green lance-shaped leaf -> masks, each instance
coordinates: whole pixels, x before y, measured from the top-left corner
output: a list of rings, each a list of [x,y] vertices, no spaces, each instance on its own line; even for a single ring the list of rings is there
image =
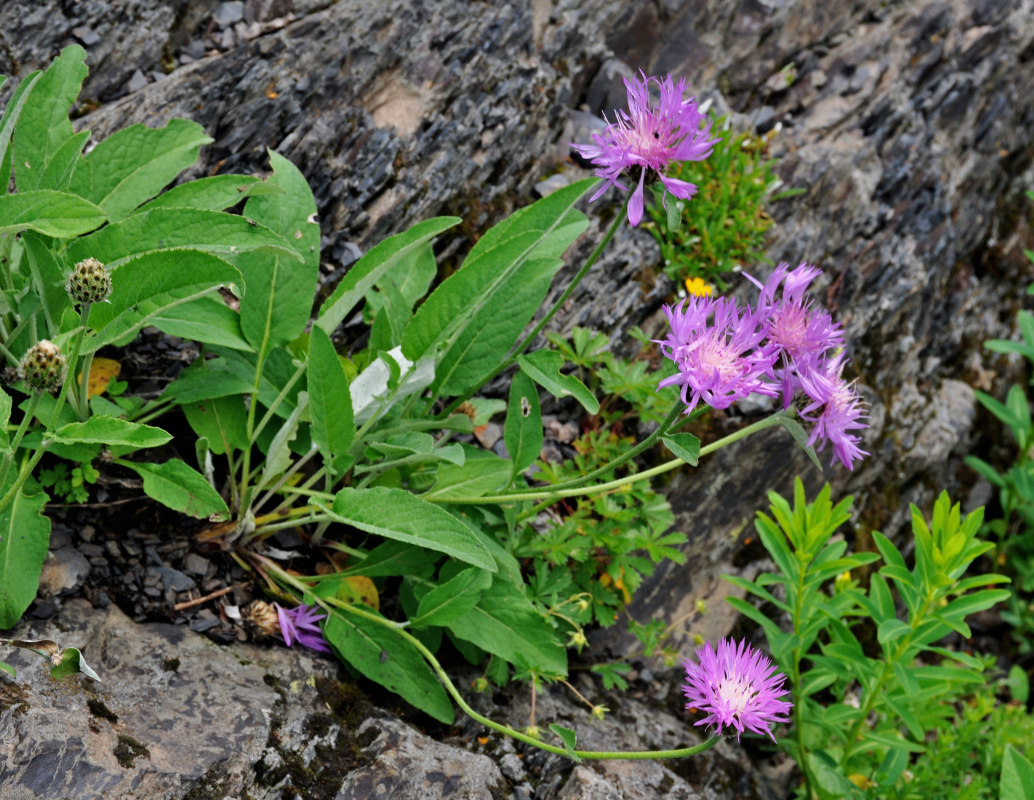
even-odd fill
[[[218,294],[206,295],[166,310],[157,317],[151,320],[151,324],[167,334],[209,345],[219,346],[241,351],[253,351],[252,347],[241,331],[239,314],[227,306]]]
[[[298,435],[299,422],[301,415],[308,406],[308,396],[307,392],[301,392],[298,397],[298,403],[286,421],[280,425],[273,436],[266,451],[266,461],[260,479],[255,488],[256,494],[265,486],[270,484],[290,467],[292,460],[291,442],[295,441]]]
[[[3,388],[0,388],[0,452],[11,453],[11,448],[10,441],[8,436],[7,429],[13,404],[12,399]]]
[[[134,256],[154,250],[193,249],[212,253],[232,261],[239,254],[259,251],[277,255],[300,263],[303,259],[294,246],[277,233],[256,222],[251,223],[242,216],[216,211],[192,209],[159,208],[137,213],[69,244],[66,261],[74,263],[89,257],[97,259],[111,269]]]
[[[13,677],[16,677],[16,670],[9,664],[0,660],[0,670],[9,674]]]
[[[0,234],[32,230],[52,238],[70,238],[92,231],[107,221],[107,214],[98,206],[73,194],[45,189],[0,195]]]
[[[242,391],[183,405],[183,411],[192,428],[199,437],[207,440],[211,451],[219,456],[242,449],[248,445],[246,423],[247,414],[242,394],[247,391],[248,387]]]
[[[464,524],[444,510],[417,497],[405,490],[382,487],[359,489],[349,487],[338,491],[329,514],[332,518],[367,532],[417,545],[431,551],[444,553],[467,563],[492,571],[496,570],[495,561],[475,534]]]
[[[402,233],[392,236],[376,245],[354,265],[350,269],[332,294],[321,307],[316,325],[330,335],[356,307],[370,289],[397,266],[408,262],[414,252],[424,247],[436,236],[462,221],[457,217],[438,217],[418,223]]]
[[[1028,800],[1034,796],[1034,765],[1011,745],[1007,743],[1003,759],[1000,783],[999,800]]]
[[[241,274],[234,266],[212,254],[187,249],[145,253],[126,262],[112,271],[112,292],[107,303],[97,303],[92,306],[88,323],[97,335],[87,337],[83,344],[83,352],[93,352],[107,344],[130,339],[143,327],[170,309],[224,285],[241,282]]]
[[[321,328],[314,326],[310,334],[309,353],[307,368],[307,382],[310,401],[311,435],[314,442],[320,449],[331,475],[335,474],[334,465],[335,459],[348,453],[355,434],[352,403],[348,381],[339,357],[329,337]]]
[[[45,174],[65,174],[69,165],[51,166],[57,155],[77,165],[82,161],[77,148],[73,153],[64,145],[76,135],[67,115],[78,94],[88,72],[85,62],[85,51],[79,45],[70,45],[64,49],[33,86],[23,107],[15,129],[13,141],[13,161],[16,184],[19,192],[48,187],[43,182]]]
[[[262,357],[274,346],[287,343],[302,333],[308,322],[318,278],[320,231],[315,219],[316,207],[312,193],[303,175],[291,162],[273,151],[268,152],[274,172],[268,179],[268,183],[281,189],[283,193],[249,197],[244,210],[245,216],[279,234],[301,254],[303,262],[272,253],[249,253],[239,256],[237,263],[244,277],[245,291],[240,303],[241,325],[244,335]]]
[[[563,262],[559,259],[524,260],[519,270],[514,270],[501,281],[493,292],[493,302],[477,303],[470,316],[446,343],[440,357],[433,389],[444,395],[460,395],[484,383],[516,343],[520,335],[544,301],[554,276]],[[571,237],[571,242],[583,228],[579,225]],[[455,288],[459,289],[465,281],[459,281]]]
[[[83,422],[75,422],[67,424],[56,430],[53,435],[55,442],[65,444],[97,443],[112,446],[139,448],[157,447],[166,443],[173,438],[170,434],[159,428],[114,417],[96,415]]]
[[[21,237],[26,257],[31,270],[33,287],[41,304],[46,328],[52,335],[61,330],[61,320],[66,313],[74,313],[72,300],[65,287],[66,277],[66,270],[49,245],[46,238],[34,232],[26,231]]]
[[[485,570],[471,567],[462,570],[449,580],[433,589],[421,598],[416,615],[410,619],[410,623],[414,628],[449,625],[463,619],[477,604],[483,593],[492,583],[492,575]]]
[[[242,200],[254,194],[269,193],[279,193],[279,189],[272,187],[253,176],[235,175],[230,174],[206,177],[173,187],[142,206],[138,211],[147,211],[159,208],[185,208],[221,211],[236,205]]]
[[[172,119],[162,128],[153,129],[140,124],[119,130],[101,142],[85,157],[89,170],[76,169],[71,185],[72,190],[95,203],[105,210],[113,221],[123,219],[138,206],[154,197],[180,173],[196,161],[200,147],[213,141],[196,122],[183,119]]]
[[[190,516],[203,519],[215,514],[228,515],[229,511],[225,501],[203,476],[180,459],[175,459],[162,463],[135,462],[119,459],[119,464],[136,472],[143,480],[143,488],[146,495],[167,507]]]
[[[0,629],[12,628],[33,600],[37,592],[42,565],[47,553],[51,526],[50,519],[41,513],[48,498],[42,491],[27,496],[23,487],[15,495],[12,501],[0,514]],[[3,487],[5,492],[11,484]]]
[[[325,622],[323,628],[324,636],[341,660],[353,666],[366,677],[380,684],[440,722],[451,724],[454,718],[454,711],[447,695],[430,667],[415,647],[387,628],[355,616],[334,612]]]
[[[512,472],[514,476],[531,466],[538,457],[543,445],[543,431],[537,385],[520,371],[513,376],[504,430],[504,440],[512,462]]]
[[[476,497],[497,492],[505,487],[514,473],[510,461],[500,458],[493,453],[476,448],[465,446],[465,458],[462,464],[444,463],[439,466],[434,487],[426,494],[427,498],[447,502],[450,497]]]
[[[161,396],[163,400],[171,400],[176,403],[184,405],[216,398],[248,394],[253,387],[247,376],[241,374],[224,357],[214,359],[199,359],[181,372],[179,377],[168,386]],[[197,431],[202,436],[202,431]]]
[[[599,411],[599,402],[592,393],[576,376],[560,374],[565,359],[558,351],[543,349],[517,357],[522,371],[556,398],[560,399],[570,396],[574,397],[589,414],[596,415]]]
[[[484,235],[468,256],[459,270],[442,283],[418,309],[403,338],[403,353],[413,361],[439,348],[439,368],[433,388],[444,394],[460,394],[483,380],[504,358],[543,299],[565,249],[583,231],[588,221],[572,207],[591,184],[583,181],[560,190],[509,217]]]
[[[10,145],[13,134],[23,108],[27,101],[31,90],[41,78],[43,73],[36,71],[27,75],[15,89],[9,99],[3,115],[0,119],[0,186],[7,187],[10,183],[12,156]],[[1,86],[4,80],[0,80]]]
[[[517,586],[497,577],[472,611],[450,627],[454,635],[512,663],[518,663],[543,673],[562,676],[567,674],[566,651],[557,641],[552,627]]]

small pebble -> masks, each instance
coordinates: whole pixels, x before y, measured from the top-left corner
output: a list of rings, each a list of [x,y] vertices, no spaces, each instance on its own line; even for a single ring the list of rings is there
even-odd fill
[[[89,26],[79,26],[72,29],[72,33],[84,46],[89,47],[101,41],[101,37]]]
[[[160,576],[164,586],[178,592],[188,591],[196,588],[196,581],[178,570],[168,567],[158,567],[155,570]]]
[[[192,620],[189,624],[189,628],[193,631],[200,633],[210,630],[220,624],[220,620],[217,618],[212,618],[208,619],[199,617]]]
[[[206,48],[204,44],[200,39],[196,39],[187,44],[184,50],[185,54],[192,59],[197,60],[204,58],[206,55]]]
[[[190,553],[185,556],[183,567],[187,574],[204,577],[208,571],[211,562],[207,559],[196,553]]]
[[[135,70],[126,87],[128,92],[132,93],[140,90],[146,86],[148,82],[147,78],[140,69]]]
[[[226,28],[244,20],[244,3],[240,0],[229,0],[226,2],[222,2],[217,8],[213,16],[214,22],[221,28]]]

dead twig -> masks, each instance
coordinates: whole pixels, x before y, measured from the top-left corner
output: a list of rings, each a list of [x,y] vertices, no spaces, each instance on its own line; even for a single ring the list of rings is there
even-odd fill
[[[215,591],[201,597],[178,603],[173,606],[173,611],[179,611],[199,605],[227,594],[234,590],[235,587],[231,585]]]

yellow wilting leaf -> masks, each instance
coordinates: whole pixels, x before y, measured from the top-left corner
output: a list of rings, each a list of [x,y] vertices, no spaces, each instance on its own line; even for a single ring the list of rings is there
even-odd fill
[[[379,596],[375,584],[368,576],[346,576],[342,581],[336,593],[339,599],[349,602],[360,602],[374,609],[379,611]]]
[[[91,363],[88,386],[88,398],[103,394],[106,390],[110,379],[117,377],[122,369],[119,361],[101,357],[95,357]],[[79,383],[81,384],[82,375],[79,375]]]

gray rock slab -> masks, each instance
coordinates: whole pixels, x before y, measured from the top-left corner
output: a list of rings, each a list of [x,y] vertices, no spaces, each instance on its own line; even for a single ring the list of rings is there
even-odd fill
[[[2,656],[19,670],[16,679],[0,673],[0,783],[3,800],[115,800],[178,800],[184,797],[249,797],[255,800],[273,800],[289,789],[301,798],[369,798],[381,796],[377,787],[389,787],[393,798],[507,798],[506,782],[492,759],[433,739],[374,707],[351,685],[339,682],[337,663],[297,647],[220,646],[178,625],[133,623],[115,607],[99,612],[81,600],[72,600],[48,623],[16,628],[16,638],[51,638],[63,646],[77,646],[102,679],[99,684],[82,675],[59,681],[50,678],[47,665],[35,654],[6,648]]]
[[[364,751],[374,760],[347,776],[336,800],[366,800],[370,798],[389,797],[393,800],[502,800],[510,795],[499,769],[491,759],[446,745],[420,734],[408,725],[387,717],[364,721],[358,732],[360,737],[372,734],[377,735]]]

